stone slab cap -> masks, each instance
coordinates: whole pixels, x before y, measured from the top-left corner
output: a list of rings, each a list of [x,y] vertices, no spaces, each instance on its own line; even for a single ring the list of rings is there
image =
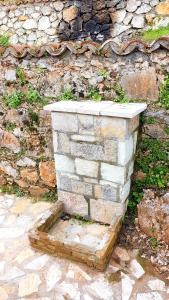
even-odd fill
[[[58,102],[51,104],[45,106],[44,109],[45,110],[53,112],[75,113],[81,114],[92,115],[109,116],[113,117],[126,118],[132,118],[144,111],[147,107],[147,103],[131,103],[121,104],[110,101],[95,102],[93,101],[71,101],[67,102]]]

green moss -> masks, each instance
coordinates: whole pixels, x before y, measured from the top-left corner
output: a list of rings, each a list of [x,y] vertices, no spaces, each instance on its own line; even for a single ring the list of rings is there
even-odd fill
[[[169,23],[167,26],[158,28],[159,29],[150,29],[143,32],[141,36],[142,36],[143,40],[148,41],[152,41],[157,39],[163,36],[168,36],[169,34]]]
[[[5,35],[0,35],[0,46],[7,47],[8,47],[10,43],[9,42],[9,37]]]

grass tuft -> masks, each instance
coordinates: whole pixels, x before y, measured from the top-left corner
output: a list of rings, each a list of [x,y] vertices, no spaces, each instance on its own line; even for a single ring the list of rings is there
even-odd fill
[[[143,32],[141,36],[142,36],[143,40],[148,41],[152,41],[164,36],[168,36],[169,34],[169,23],[167,26],[158,28],[159,29],[150,29]]]
[[[10,43],[9,42],[9,37],[5,35],[0,35],[0,46],[7,47],[8,47]]]

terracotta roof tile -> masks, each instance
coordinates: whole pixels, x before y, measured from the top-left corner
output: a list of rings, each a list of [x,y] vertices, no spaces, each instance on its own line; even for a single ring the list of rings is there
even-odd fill
[[[0,46],[0,55],[4,57],[10,55],[17,58],[22,58],[28,55],[39,58],[47,54],[53,57],[60,56],[64,53],[69,52],[73,54],[79,55],[89,51],[93,54],[101,55],[105,56],[109,56],[113,53],[122,56],[128,55],[134,52],[141,52],[147,54],[149,54],[157,50],[163,48],[161,49],[169,50],[169,37],[162,37],[151,43],[147,43],[141,40],[142,39],[137,39],[131,40],[120,45],[116,44],[112,39],[105,41],[102,45],[95,43],[91,41],[79,42],[66,42],[56,43],[39,46],[17,45],[12,45],[6,48]]]

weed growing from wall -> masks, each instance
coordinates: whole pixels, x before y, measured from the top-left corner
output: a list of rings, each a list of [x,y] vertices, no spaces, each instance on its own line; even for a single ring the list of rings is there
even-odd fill
[[[4,101],[5,103],[8,107],[16,109],[17,108],[23,103],[34,104],[38,104],[43,106],[43,105],[47,103],[45,99],[41,96],[37,90],[30,86],[27,92],[24,92],[16,91],[9,95],[5,96],[4,97]]]
[[[152,41],[157,39],[163,36],[168,36],[169,34],[169,25],[165,26],[163,26],[159,28],[155,29],[150,29],[143,32],[141,36],[144,39],[142,40],[148,41]]]
[[[129,201],[129,208],[134,214],[137,205],[141,200],[143,196],[143,190],[148,188],[152,188],[158,190],[163,189],[165,190],[169,181],[169,165],[168,161],[169,145],[169,141],[159,140],[147,137],[143,138],[139,145],[136,157],[135,166],[135,172],[141,171],[143,177],[139,179],[137,177],[134,179]]]
[[[164,82],[160,89],[160,102],[163,108],[168,109],[169,109],[169,74],[167,74],[165,78]]]
[[[7,47],[8,47],[10,43],[9,42],[9,37],[5,35],[0,35],[0,46]]]
[[[57,96],[59,97],[57,97],[59,101],[67,101],[76,100],[76,97],[73,92],[72,89],[68,88],[66,88]]]
[[[117,84],[116,84],[113,88],[116,94],[116,98],[113,99],[114,102],[121,103],[128,103],[130,101],[128,97],[126,96],[125,92],[121,86]]]
[[[18,78],[20,83],[22,86],[27,83],[27,82],[24,71],[20,68],[18,67],[16,70],[16,74]]]
[[[93,100],[97,102],[100,102],[102,100],[102,96],[100,94],[98,89],[94,87],[90,87],[89,92],[88,90],[88,95],[89,99]]]

